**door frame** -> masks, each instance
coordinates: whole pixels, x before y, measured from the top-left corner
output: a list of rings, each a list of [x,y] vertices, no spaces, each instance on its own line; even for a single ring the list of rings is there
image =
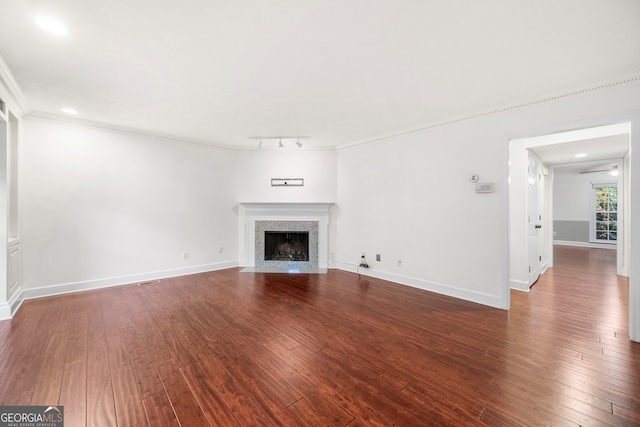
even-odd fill
[[[507,220],[505,237],[507,250],[506,277],[502,296],[508,310],[510,306],[510,291],[512,287],[514,274],[521,257],[514,256],[514,246],[522,242],[512,242],[512,236],[523,227],[522,221],[527,218],[518,218],[512,208],[512,203],[517,202],[513,196],[514,184],[511,178],[522,166],[514,153],[524,148],[524,140],[528,138],[534,138],[553,135],[570,131],[585,130],[605,126],[626,123],[630,123],[630,154],[629,167],[623,172],[629,176],[625,181],[631,183],[634,172],[640,176],[640,118],[640,110],[611,116],[595,118],[575,123],[571,123],[510,135],[507,139],[507,144],[508,159],[506,180],[508,187],[506,208],[507,212],[506,216]],[[640,265],[640,227],[630,227],[628,234],[629,261],[629,335],[631,340],[640,342],[640,269],[632,269],[632,265]],[[629,191],[630,197],[628,210],[629,214],[628,224],[635,223],[640,225],[640,185],[630,186]],[[551,252],[547,252],[549,256],[549,266],[553,265]],[[551,227],[547,227],[547,233],[552,233]],[[548,245],[552,245],[552,239],[548,239]],[[553,205],[548,204],[550,210]]]
[[[527,240],[528,246],[529,271],[528,282],[529,287],[533,285],[544,272],[543,267],[542,252],[548,252],[543,249],[544,239],[541,238],[546,229],[538,231],[542,227],[543,219],[543,204],[540,199],[548,199],[546,192],[542,185],[541,174],[542,176],[542,160],[532,152],[528,151],[528,179],[527,210],[528,236]],[[532,252],[532,247],[536,248]]]

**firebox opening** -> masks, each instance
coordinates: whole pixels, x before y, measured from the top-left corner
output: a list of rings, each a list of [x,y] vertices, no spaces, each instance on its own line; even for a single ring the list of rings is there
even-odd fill
[[[292,232],[270,231],[265,231],[265,242],[264,246],[265,250],[264,261],[309,261],[309,231]]]

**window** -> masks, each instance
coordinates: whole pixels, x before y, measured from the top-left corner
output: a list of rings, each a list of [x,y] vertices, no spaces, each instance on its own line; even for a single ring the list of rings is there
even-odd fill
[[[615,244],[617,241],[618,193],[617,184],[613,183],[604,183],[596,184],[592,184],[590,238],[592,242],[605,243],[611,243]]]

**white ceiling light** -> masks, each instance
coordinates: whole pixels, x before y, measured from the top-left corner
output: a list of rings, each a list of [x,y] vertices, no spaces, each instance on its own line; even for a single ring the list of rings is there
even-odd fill
[[[61,111],[63,111],[65,113],[73,115],[78,114],[78,111],[74,110],[76,109],[68,108],[62,108]]]
[[[42,28],[51,33],[59,35],[67,35],[69,32],[67,28],[61,21],[56,18],[52,16],[46,15],[36,17],[36,23]]]
[[[585,153],[580,153],[578,154],[577,155],[576,153],[575,158],[582,158],[587,156],[587,154]]]

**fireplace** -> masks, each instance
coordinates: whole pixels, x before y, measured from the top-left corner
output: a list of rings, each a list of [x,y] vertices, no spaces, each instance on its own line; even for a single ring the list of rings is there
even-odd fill
[[[278,269],[306,271],[318,269],[318,221],[297,221],[267,220],[265,221],[255,221],[255,267],[270,270]]]
[[[255,272],[291,272],[326,273],[328,266],[328,244],[329,210],[330,204],[326,203],[241,203],[239,213],[241,217],[240,236],[245,245],[241,245],[241,266],[245,267],[242,271]]]
[[[265,231],[264,242],[265,251],[264,252],[264,261],[309,261],[309,231],[289,231],[285,232],[277,231]]]

